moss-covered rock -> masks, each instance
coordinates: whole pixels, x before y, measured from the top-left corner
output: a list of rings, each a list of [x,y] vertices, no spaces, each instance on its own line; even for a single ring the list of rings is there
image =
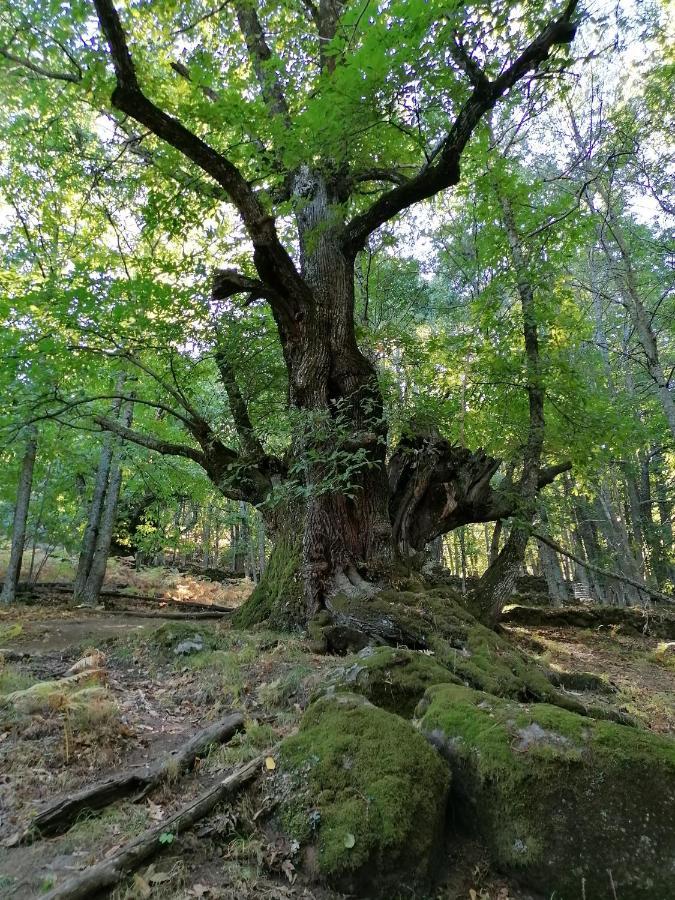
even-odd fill
[[[430,877],[443,828],[450,774],[448,766],[411,725],[354,694],[338,694],[318,700],[307,709],[298,733],[282,742],[274,784],[280,801],[277,814],[278,824],[285,834],[302,845],[306,870],[337,888],[371,898],[406,896]]]
[[[350,691],[366,697],[374,705],[407,718],[412,718],[415,708],[429,686],[441,683],[461,683],[447,668],[432,657],[419,652],[385,646],[367,648],[350,659],[330,676],[323,691],[328,695],[340,691]]]
[[[675,860],[675,742],[664,737],[603,721],[594,721],[547,704],[523,705],[456,685],[440,685],[430,688],[418,708],[422,733],[449,759],[453,772],[453,808],[460,822],[478,831],[496,865],[516,873],[525,883],[561,900],[578,900],[583,896],[597,900],[658,900],[672,895]]]
[[[205,648],[212,648],[217,646],[217,638],[212,628],[208,623],[193,623],[185,621],[167,621],[152,632],[147,639],[147,643],[161,651],[168,652],[174,650],[177,645],[184,641],[191,641],[198,637]]]

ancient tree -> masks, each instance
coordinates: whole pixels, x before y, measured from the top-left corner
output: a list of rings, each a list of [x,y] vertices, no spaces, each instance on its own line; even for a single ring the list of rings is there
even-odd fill
[[[510,513],[514,502],[496,494],[489,482],[499,462],[452,446],[433,433],[409,437],[387,457],[387,427],[375,365],[359,350],[354,324],[355,260],[372,233],[408,208],[459,183],[461,156],[482,120],[514,87],[542,69],[554,50],[573,41],[575,0],[543,22],[524,47],[503,47],[505,57],[497,62],[485,58],[484,46],[471,48],[461,22],[439,12],[435,25],[446,40],[445,64],[465,79],[447,106],[447,128],[420,165],[365,169],[354,166],[349,130],[320,157],[310,145],[304,157],[295,140],[294,104],[286,93],[287,75],[266,34],[263,12],[244,0],[235,3],[236,20],[279,146],[271,149],[254,140],[249,147],[261,176],[256,184],[223,152],[152,99],[126,27],[111,0],[94,0],[116,79],[111,104],[195,165],[212,182],[214,191],[235,208],[252,248],[252,274],[228,268],[214,274],[213,297],[222,301],[240,294],[266,301],[272,310],[288,375],[290,404],[303,415],[293,451],[305,459],[302,554],[307,618],[315,614],[333,587],[365,591],[365,579],[385,573],[396,555],[422,550],[427,542],[463,522],[496,520]],[[163,450],[190,456],[204,466],[221,489],[254,503],[265,499],[284,465],[265,454],[224,359],[220,370],[241,440],[238,454],[216,441],[194,409],[186,422],[200,448],[169,446]],[[310,27],[315,30],[317,52],[307,58],[307,76],[328,98],[337,72],[349,63],[349,45],[340,22],[348,7],[325,1],[307,4]],[[538,454],[525,478],[528,494],[552,479],[560,467],[542,468]],[[141,444],[143,438],[121,425],[99,422]],[[191,79],[189,68],[178,62],[174,68],[183,79]],[[340,481],[350,459],[348,486]]]

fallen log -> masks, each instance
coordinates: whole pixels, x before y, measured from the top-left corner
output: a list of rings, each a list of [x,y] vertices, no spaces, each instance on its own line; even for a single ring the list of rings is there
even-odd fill
[[[660,610],[656,612],[652,610],[624,607],[598,606],[542,607],[530,607],[518,605],[504,608],[500,621],[501,625],[520,625],[538,627],[568,627],[591,628],[619,626],[629,627],[640,633],[672,640],[675,639],[675,616]]]
[[[145,770],[128,770],[96,783],[49,805],[35,816],[30,827],[23,836],[23,841],[29,841],[38,834],[42,836],[58,834],[67,830],[83,812],[94,811],[105,807],[118,800],[131,796],[140,800],[160,783],[190,769],[197,758],[205,753],[210,745],[228,742],[244,726],[244,716],[239,713],[234,713],[200,731],[178,749],[166,754]]]
[[[233,612],[231,608],[215,604],[202,602],[194,600],[179,600],[175,598],[152,595],[146,595],[127,593],[117,590],[102,590],[99,595],[100,599],[133,601],[173,605],[181,607],[189,606],[195,609],[226,614]],[[34,583],[20,582],[17,586],[17,593],[53,592],[58,593],[73,593],[73,584],[58,582],[38,582]]]
[[[235,770],[232,774],[171,816],[125,845],[110,857],[74,876],[44,895],[46,900],[87,900],[104,891],[108,891],[118,884],[144,861],[162,849],[161,836],[167,834],[177,835],[190,828],[217,807],[223,800],[256,777],[262,767],[262,757],[258,757]]]
[[[198,610],[191,612],[180,612],[167,610],[156,612],[147,612],[140,609],[114,608],[108,608],[104,611],[108,614],[152,619],[167,620],[214,620],[226,618],[233,610],[226,612],[209,612]]]

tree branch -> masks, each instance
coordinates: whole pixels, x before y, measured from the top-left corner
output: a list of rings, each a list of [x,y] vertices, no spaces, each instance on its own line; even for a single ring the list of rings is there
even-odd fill
[[[265,102],[271,115],[281,118],[288,128],[290,120],[288,105],[279,78],[272,70],[269,64],[272,57],[272,53],[266,39],[256,8],[249,0],[243,2],[235,2],[237,20],[245,40],[251,62]]]
[[[182,124],[150,101],[141,89],[119,16],[111,0],[93,0],[99,21],[109,47],[114,67],[117,85],[112,95],[112,104],[144,125],[154,134],[174,147],[208,174],[225,190],[237,209],[254,246],[254,262],[262,280],[268,284],[279,284],[284,291],[286,302],[276,310],[287,319],[286,324],[291,325],[311,301],[311,293],[279,239],[273,218],[265,210],[255,192],[234,164]]]
[[[50,79],[73,83],[79,83],[82,79],[82,73],[77,74],[65,72],[59,72],[47,69],[35,63],[28,59],[22,58],[12,53],[6,47],[0,47],[0,56],[42,77]]]
[[[206,465],[206,457],[201,451],[188,446],[160,440],[149,435],[143,434],[127,427],[116,421],[103,416],[95,416],[94,420],[102,430],[112,432],[126,440],[148,449],[154,450],[163,455],[178,456],[191,459],[204,468]]]
[[[430,159],[414,178],[382,195],[364,212],[354,217],[346,229],[343,241],[346,251],[352,253],[362,249],[368,236],[380,226],[410,206],[458,183],[460,176],[460,157],[479,122],[518,81],[545,61],[554,46],[572,42],[577,26],[571,22],[578,0],[570,0],[561,17],[547,25],[504,72],[492,81],[486,77],[460,44],[455,41],[451,52],[458,56],[473,85],[471,94],[459,112],[448,133],[437,147]]]
[[[231,413],[244,452],[249,458],[262,459],[265,455],[264,450],[256,434],[245,402],[236,379],[234,370],[229,361],[224,347],[220,345],[216,348],[215,359],[222,382],[227,394]]]

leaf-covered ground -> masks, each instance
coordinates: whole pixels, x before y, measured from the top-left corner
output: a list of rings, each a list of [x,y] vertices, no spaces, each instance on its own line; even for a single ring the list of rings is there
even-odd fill
[[[314,653],[303,637],[233,630],[226,620],[191,623],[85,612],[52,603],[47,607],[21,605],[0,612],[0,646],[6,650],[0,672],[0,692],[4,697],[40,681],[59,679],[70,665],[95,648],[106,654],[104,679],[74,696],[56,687],[35,703],[0,702],[0,893],[11,898],[36,897],[56,883],[111,853],[136,834],[162,820],[242,762],[260,754],[273,756],[277,742],[292,732],[315,689],[342,660]],[[328,900],[339,895],[303,884],[296,871],[297,848],[279,842],[260,826],[265,810],[264,780],[262,791],[244,794],[180,838],[168,833],[164,851],[115,892],[114,898],[310,898]],[[513,638],[557,668],[599,675],[617,689],[612,701],[657,731],[675,731],[675,671],[655,656],[656,639],[574,629],[512,629]],[[244,710],[247,730],[204,758],[192,773],[158,789],[142,802],[123,801],[77,823],[63,836],[16,845],[38,806],[126,766],[143,766],[228,710]],[[490,868],[479,848],[466,843],[454,847],[453,876],[433,895],[440,900],[529,900],[533,896],[500,879]],[[205,649],[184,656],[174,652],[183,639],[198,634]]]

